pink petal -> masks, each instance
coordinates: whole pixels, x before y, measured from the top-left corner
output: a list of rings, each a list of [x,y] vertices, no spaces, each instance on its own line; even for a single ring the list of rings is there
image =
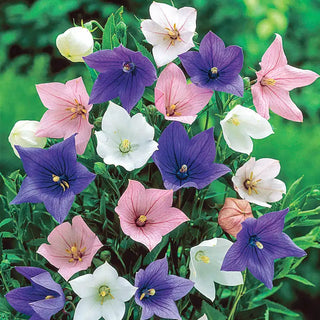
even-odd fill
[[[251,90],[253,99],[253,103],[257,111],[257,113],[266,119],[268,119],[270,118],[269,113],[269,109],[268,100],[265,95],[264,88],[265,87],[261,86],[260,82],[257,82],[256,84],[251,87]]]
[[[88,113],[91,110],[92,106],[92,104],[89,105],[89,96],[85,87],[82,77],[78,77],[80,78],[73,79],[69,81],[65,84],[68,89],[73,92],[73,99],[76,98],[80,104],[82,104],[86,109]]]
[[[80,120],[80,124],[77,131],[78,134],[76,135],[75,140],[76,152],[78,155],[82,155],[84,153],[89,140],[90,139],[93,126],[88,121],[88,117],[86,117],[86,119],[79,118]],[[64,139],[68,138],[66,135]]]
[[[283,50],[282,41],[282,37],[278,34],[276,34],[276,38],[275,39],[266,51],[263,56],[260,65],[265,74],[272,70],[273,69],[283,66],[287,64],[287,60]]]

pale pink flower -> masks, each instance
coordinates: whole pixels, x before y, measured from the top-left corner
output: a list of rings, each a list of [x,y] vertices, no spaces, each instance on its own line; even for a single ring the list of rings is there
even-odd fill
[[[158,67],[160,67],[174,60],[180,54],[184,53],[194,46],[193,40],[192,39],[194,35],[196,26],[196,20],[197,10],[191,7],[185,7],[178,9],[163,3],[159,3],[154,1],[149,8],[151,20],[149,19],[143,20],[141,24],[141,29],[148,42],[153,46],[153,50],[152,50],[155,61]]]
[[[173,63],[170,63],[161,73],[158,79],[155,90],[155,105],[159,112],[163,113],[167,120],[172,120],[190,124],[196,119],[197,113],[205,107],[211,98],[213,92],[207,89],[201,88],[191,83],[187,84],[185,76],[181,69]]]
[[[68,222],[64,222],[58,226],[49,234],[48,239],[49,244],[42,244],[36,252],[44,257],[53,265],[59,269],[58,271],[65,280],[67,280],[78,271],[85,270],[90,266],[93,258],[97,251],[103,246],[101,242],[85,223],[81,216],[75,216],[72,220],[72,225]]]
[[[257,72],[257,83],[252,86],[252,90],[253,102],[258,113],[265,118],[269,120],[269,108],[275,113],[286,119],[299,122],[303,122],[303,114],[293,102],[288,93],[294,88],[306,86],[314,82],[319,76],[318,74],[312,71],[299,69],[291,66],[287,64],[287,60],[283,49],[281,36],[276,33],[276,38],[264,54],[260,63],[261,70]]]
[[[77,154],[83,154],[85,150],[91,135],[91,131],[93,127],[88,121],[89,113],[93,105],[89,103],[89,97],[81,77],[69,81],[65,84],[56,82],[36,85],[36,88],[40,98],[45,107],[49,109],[45,113],[40,121],[40,126],[36,134],[36,136],[54,138],[62,138],[66,139],[76,133],[78,133],[75,138],[76,149]]]
[[[180,210],[172,207],[173,195],[173,190],[147,189],[138,181],[130,180],[129,181],[128,187],[119,200],[118,205],[115,209],[116,213],[119,215],[121,227],[124,233],[129,236],[135,241],[142,243],[151,251],[157,244],[161,242],[163,236],[167,234],[178,226],[184,222],[189,220],[187,216]]]

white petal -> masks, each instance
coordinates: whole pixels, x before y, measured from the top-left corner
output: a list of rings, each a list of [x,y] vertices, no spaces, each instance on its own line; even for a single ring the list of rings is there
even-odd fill
[[[120,132],[125,131],[127,127],[130,120],[130,116],[126,110],[122,107],[110,101],[107,109],[102,119],[102,130],[107,133],[112,132],[119,130]]]
[[[207,316],[205,313],[203,316],[198,319],[199,320],[208,320]]]
[[[158,143],[154,141],[145,142],[145,143],[138,146],[133,151],[129,152],[130,160],[132,164],[135,168],[139,168],[146,164],[152,155],[158,148]]]
[[[164,41],[168,41],[168,31],[162,27],[160,26],[155,22],[149,19],[145,20],[143,20],[141,24],[141,30],[143,33],[147,41],[154,46],[163,43]]]
[[[88,297],[93,296],[98,292],[98,289],[93,280],[93,275],[91,274],[87,274],[82,276],[81,276],[69,282],[73,290],[80,298],[84,298]]]
[[[130,300],[131,298],[135,293],[137,289],[137,288],[132,285],[129,281],[122,277],[118,277],[118,279],[113,284],[111,290],[113,292],[111,292],[115,299],[117,299],[124,302]]]
[[[259,182],[257,190],[258,190],[258,194],[266,200],[264,201],[271,202],[276,202],[282,199],[282,195],[287,192],[286,191],[286,187],[283,181],[277,179],[274,179],[270,180],[266,180]]]
[[[151,19],[159,25],[164,28],[169,28],[173,29],[174,24],[177,23],[178,17],[178,9],[175,8],[169,5],[163,3],[153,2],[150,6],[149,10]]]
[[[103,158],[107,157],[112,154],[119,149],[119,145],[121,141],[117,144],[115,141],[108,136],[102,131],[97,131],[95,132],[97,139],[97,152],[100,157]]]
[[[263,158],[256,161],[253,173],[254,178],[259,179],[265,180],[274,178],[275,177],[279,174],[280,170],[280,165],[279,160],[272,159],[268,158]]]
[[[154,136],[154,128],[150,125],[148,123],[145,118],[141,113],[137,113],[131,118],[130,125],[130,136],[129,138],[130,142],[138,144],[145,142],[149,140],[153,140]]]
[[[103,303],[102,308],[102,318],[103,316],[105,320],[121,320],[123,317],[125,313],[125,303],[116,299],[110,299],[112,300],[107,300]]]
[[[100,286],[101,285],[107,285],[112,283],[117,280],[118,276],[118,274],[115,268],[114,268],[107,262],[105,262],[105,263],[97,268],[93,273],[93,278],[95,283]]]
[[[177,28],[181,34],[181,32],[183,32],[187,31],[192,32],[194,33],[196,28],[196,20],[197,12],[195,8],[189,7],[184,7],[179,9],[178,10],[178,17]]]
[[[85,298],[80,300],[76,307],[76,308],[73,320],[99,320],[102,315],[102,306],[100,302],[96,298],[90,297],[89,298]]]

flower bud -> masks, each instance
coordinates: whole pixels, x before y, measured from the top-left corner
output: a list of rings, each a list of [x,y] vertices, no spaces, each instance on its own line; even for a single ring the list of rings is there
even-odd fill
[[[37,137],[35,134],[39,127],[40,122],[36,121],[31,121],[25,120],[16,122],[9,135],[8,139],[13,149],[15,154],[20,158],[19,154],[14,146],[17,145],[24,147],[32,147],[43,148],[46,144],[47,138],[43,137]]]
[[[248,201],[244,200],[241,200],[233,198],[226,198],[224,205],[220,211],[218,217],[218,222],[222,229],[226,232],[235,237],[242,228],[241,224],[245,219],[249,218],[253,218],[251,207]]]
[[[59,51],[62,55],[68,59],[73,62],[83,62],[82,57],[89,55],[93,52],[94,41],[92,35],[88,29],[81,27],[72,27],[67,30],[62,34],[58,35],[56,42],[57,47]]]

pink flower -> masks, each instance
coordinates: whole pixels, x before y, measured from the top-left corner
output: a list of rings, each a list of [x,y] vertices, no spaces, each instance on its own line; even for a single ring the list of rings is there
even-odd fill
[[[72,225],[68,222],[63,223],[52,230],[48,237],[48,242],[51,244],[42,244],[36,252],[46,258],[50,263],[59,269],[58,271],[65,280],[67,280],[74,274],[79,271],[87,269],[91,264],[93,257],[102,246],[102,244],[98,238],[85,223],[81,216],[75,216],[72,220]]]
[[[261,70],[257,72],[257,82],[252,88],[253,102],[258,113],[265,118],[269,120],[269,108],[275,113],[286,119],[299,122],[303,122],[303,114],[293,102],[288,93],[294,88],[306,86],[314,82],[319,76],[318,74],[312,71],[299,69],[291,66],[287,64],[287,60],[282,47],[282,39],[280,35],[276,34],[276,38],[264,54],[260,63]]]
[[[145,189],[141,183],[133,180],[129,180],[129,185],[119,200],[118,205],[115,209],[116,213],[119,215],[121,227],[124,233],[129,236],[134,240],[142,243],[147,246],[150,251],[159,243],[161,242],[163,236],[167,234],[178,226],[184,222],[189,220],[187,216],[180,210],[172,207],[173,194],[173,190]]]
[[[199,111],[204,108],[209,101],[213,93],[211,90],[200,88],[193,84],[187,84],[184,74],[180,68],[173,63],[170,63],[162,72],[159,77],[155,90],[155,105],[159,112],[163,113],[167,120],[172,120],[190,124],[195,120]]]
[[[233,198],[226,198],[223,206],[219,213],[218,218],[218,222],[222,229],[226,232],[235,237],[242,228],[241,223],[248,218],[253,218],[251,207],[249,202],[245,200],[241,200]]]
[[[56,82],[36,85],[36,88],[42,102],[49,110],[45,112],[40,122],[40,126],[36,134],[36,135],[41,137],[60,138],[66,139],[75,133],[77,133],[75,140],[77,154],[83,154],[91,135],[91,129],[94,127],[88,122],[89,115],[92,105],[88,104],[89,100],[89,97],[81,77],[69,81],[65,84]]]

